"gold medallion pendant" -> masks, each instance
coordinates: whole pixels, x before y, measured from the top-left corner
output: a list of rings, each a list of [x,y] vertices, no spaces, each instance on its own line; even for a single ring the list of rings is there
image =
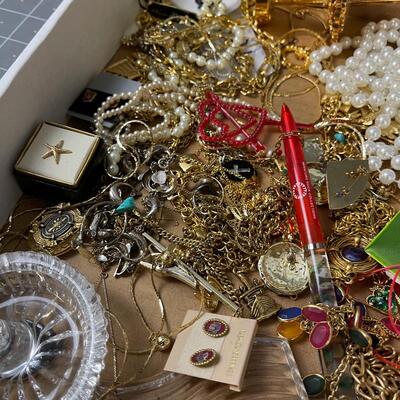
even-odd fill
[[[79,231],[82,221],[82,217],[80,213],[77,209],[66,211],[60,210],[42,215],[39,219],[32,224],[28,240],[30,248],[35,251],[45,251],[53,255],[57,256],[67,253],[71,248],[71,242]]]
[[[266,286],[277,294],[290,296],[299,294],[307,288],[308,284],[308,278],[307,265],[304,259],[303,250],[296,244],[288,242],[280,242],[271,246],[264,255],[260,257],[258,267],[260,275]]]

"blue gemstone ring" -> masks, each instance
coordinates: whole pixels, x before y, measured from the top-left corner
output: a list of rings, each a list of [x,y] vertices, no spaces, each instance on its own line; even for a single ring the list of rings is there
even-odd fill
[[[343,237],[340,237],[329,243],[328,248],[331,263],[335,266],[334,278],[348,278],[355,273],[367,273],[376,267],[376,261],[373,259],[366,253],[365,248],[368,244],[368,240],[366,238],[354,236],[347,236]]]
[[[293,321],[298,319],[302,317],[302,312],[301,308],[297,307],[291,307],[287,308],[284,308],[279,310],[277,314],[278,321],[285,322]]]

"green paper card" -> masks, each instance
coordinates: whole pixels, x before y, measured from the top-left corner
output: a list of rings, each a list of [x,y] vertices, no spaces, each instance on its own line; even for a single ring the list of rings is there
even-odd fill
[[[365,250],[368,254],[383,266],[388,266],[400,264],[400,210],[367,246]],[[392,278],[396,270],[394,269],[387,272]]]

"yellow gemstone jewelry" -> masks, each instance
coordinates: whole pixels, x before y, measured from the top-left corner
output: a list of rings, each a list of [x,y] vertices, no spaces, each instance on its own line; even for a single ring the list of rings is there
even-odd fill
[[[276,329],[277,331],[279,336],[284,338],[290,341],[296,340],[302,337],[304,333],[304,332],[301,328],[300,322],[298,321],[291,321],[287,322],[281,322]]]
[[[284,322],[280,323],[277,328],[278,335],[288,340],[288,341],[292,341],[296,340],[300,338],[304,335],[304,331],[302,330],[300,322],[296,320],[292,320],[294,321]]]

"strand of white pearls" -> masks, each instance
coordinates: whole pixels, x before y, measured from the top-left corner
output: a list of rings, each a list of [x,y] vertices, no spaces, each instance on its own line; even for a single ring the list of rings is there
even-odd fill
[[[237,104],[246,106],[250,106],[251,104],[238,98],[234,98],[223,96],[219,96],[222,101],[233,104]],[[163,82],[161,78],[157,74],[155,70],[151,70],[148,75],[149,80],[159,83]],[[169,82],[173,83],[174,85],[178,85],[179,79],[175,74],[169,78]],[[192,87],[189,93],[193,97],[198,98],[202,95]],[[190,106],[190,110],[193,112],[197,112],[197,103],[192,103]],[[158,95],[157,99],[161,99],[163,95]],[[189,104],[185,103],[185,106],[189,106]],[[188,93],[187,91],[186,89],[186,93]]]
[[[179,78],[175,75],[170,76],[167,82],[162,80],[154,70],[149,72],[148,77],[151,82],[140,87],[135,93],[129,92],[108,97],[95,114],[95,124],[96,134],[109,142],[114,140],[114,134],[103,126],[104,120],[121,115],[126,112],[134,111],[139,112],[150,112],[163,117],[163,121],[150,128],[150,132],[146,129],[129,133],[123,136],[123,143],[132,146],[139,142],[146,142],[150,140],[156,143],[164,142],[174,137],[182,137],[190,126],[192,118],[185,109],[194,114],[197,110],[197,103],[192,100],[199,97],[199,93],[194,88],[190,89],[179,84]],[[107,169],[113,176],[117,176],[119,172],[119,164],[124,150],[116,142],[107,149]],[[225,97],[220,98],[225,102],[240,104],[249,106],[249,103],[236,99]],[[178,119],[178,123],[171,129],[171,122]],[[113,104],[117,104],[123,101],[124,105],[113,108]],[[165,104],[165,108],[157,106],[156,104]]]
[[[213,58],[208,59],[202,55],[199,55],[194,52],[189,52],[186,57],[186,60],[190,63],[195,64],[199,67],[203,68],[204,67],[209,71],[220,70],[224,70],[228,68],[230,63],[232,59],[236,54],[239,50],[242,45],[246,42],[245,28],[236,25],[232,27],[233,38],[231,45],[227,47],[221,55],[214,54]],[[180,66],[184,65],[184,61],[179,57],[178,53],[174,51],[170,51],[168,54],[169,59],[176,65]]]
[[[150,82],[140,87],[135,93],[129,92],[111,96],[103,103],[95,115],[95,124],[96,134],[109,142],[115,140],[114,133],[103,126],[104,120],[118,116],[128,112],[149,113],[162,117],[163,121],[147,129],[134,131],[124,135],[121,140],[125,145],[133,146],[137,143],[151,141],[158,143],[164,142],[174,137],[178,138],[185,135],[191,124],[192,119],[190,113],[194,113],[197,109],[197,103],[192,100],[199,95],[196,90],[191,90],[179,84],[179,79],[172,75],[168,81],[162,81],[155,71],[150,71],[149,76]],[[107,154],[108,170],[115,177],[119,172],[119,164],[123,150],[118,144],[114,144],[108,148]],[[113,105],[123,103],[120,107]]]
[[[109,173],[113,176],[117,176],[119,173],[120,169],[118,165],[118,164],[121,160],[123,150],[121,148],[118,144],[112,144],[107,150],[107,169]]]
[[[126,112],[134,111],[140,113],[150,112],[163,117],[163,121],[155,125],[150,128],[151,133],[150,138],[148,130],[140,130],[125,136],[124,141],[131,146],[137,142],[144,142],[150,140],[157,142],[166,141],[172,137],[180,137],[184,135],[190,124],[191,119],[189,113],[185,111],[184,106],[194,112],[197,110],[197,104],[190,99],[198,95],[196,91],[177,85],[176,79],[166,82],[160,80],[154,70],[148,74],[153,77],[153,81],[140,87],[135,93],[124,93],[116,95],[110,97],[104,102],[95,115],[95,123],[96,133],[104,139],[113,139],[113,133],[106,129],[103,125],[104,120],[120,115]],[[171,121],[178,119],[179,123],[173,128],[171,128]],[[123,106],[113,107],[113,104],[117,104],[124,101]],[[162,103],[164,107],[157,106]]]
[[[400,179],[397,179],[396,171],[400,171],[400,137],[396,138],[393,146],[379,141],[383,129],[389,128],[393,120],[400,123],[400,19],[394,17],[391,21],[383,20],[378,23],[370,22],[361,30],[361,35],[353,38],[345,37],[338,43],[334,43],[329,46],[324,46],[310,54],[311,63],[309,67],[310,74],[317,76],[321,82],[325,84],[326,94],[341,94],[342,103],[349,104],[356,108],[361,108],[368,105],[378,112],[374,124],[366,129],[364,146],[368,157],[370,171],[379,171],[379,179],[382,184],[388,185],[395,182],[400,189]],[[351,47],[355,49],[352,56],[346,59],[345,64],[337,66],[333,71],[323,70],[321,61],[340,54],[344,50]],[[390,160],[390,168],[382,168],[383,162]]]

